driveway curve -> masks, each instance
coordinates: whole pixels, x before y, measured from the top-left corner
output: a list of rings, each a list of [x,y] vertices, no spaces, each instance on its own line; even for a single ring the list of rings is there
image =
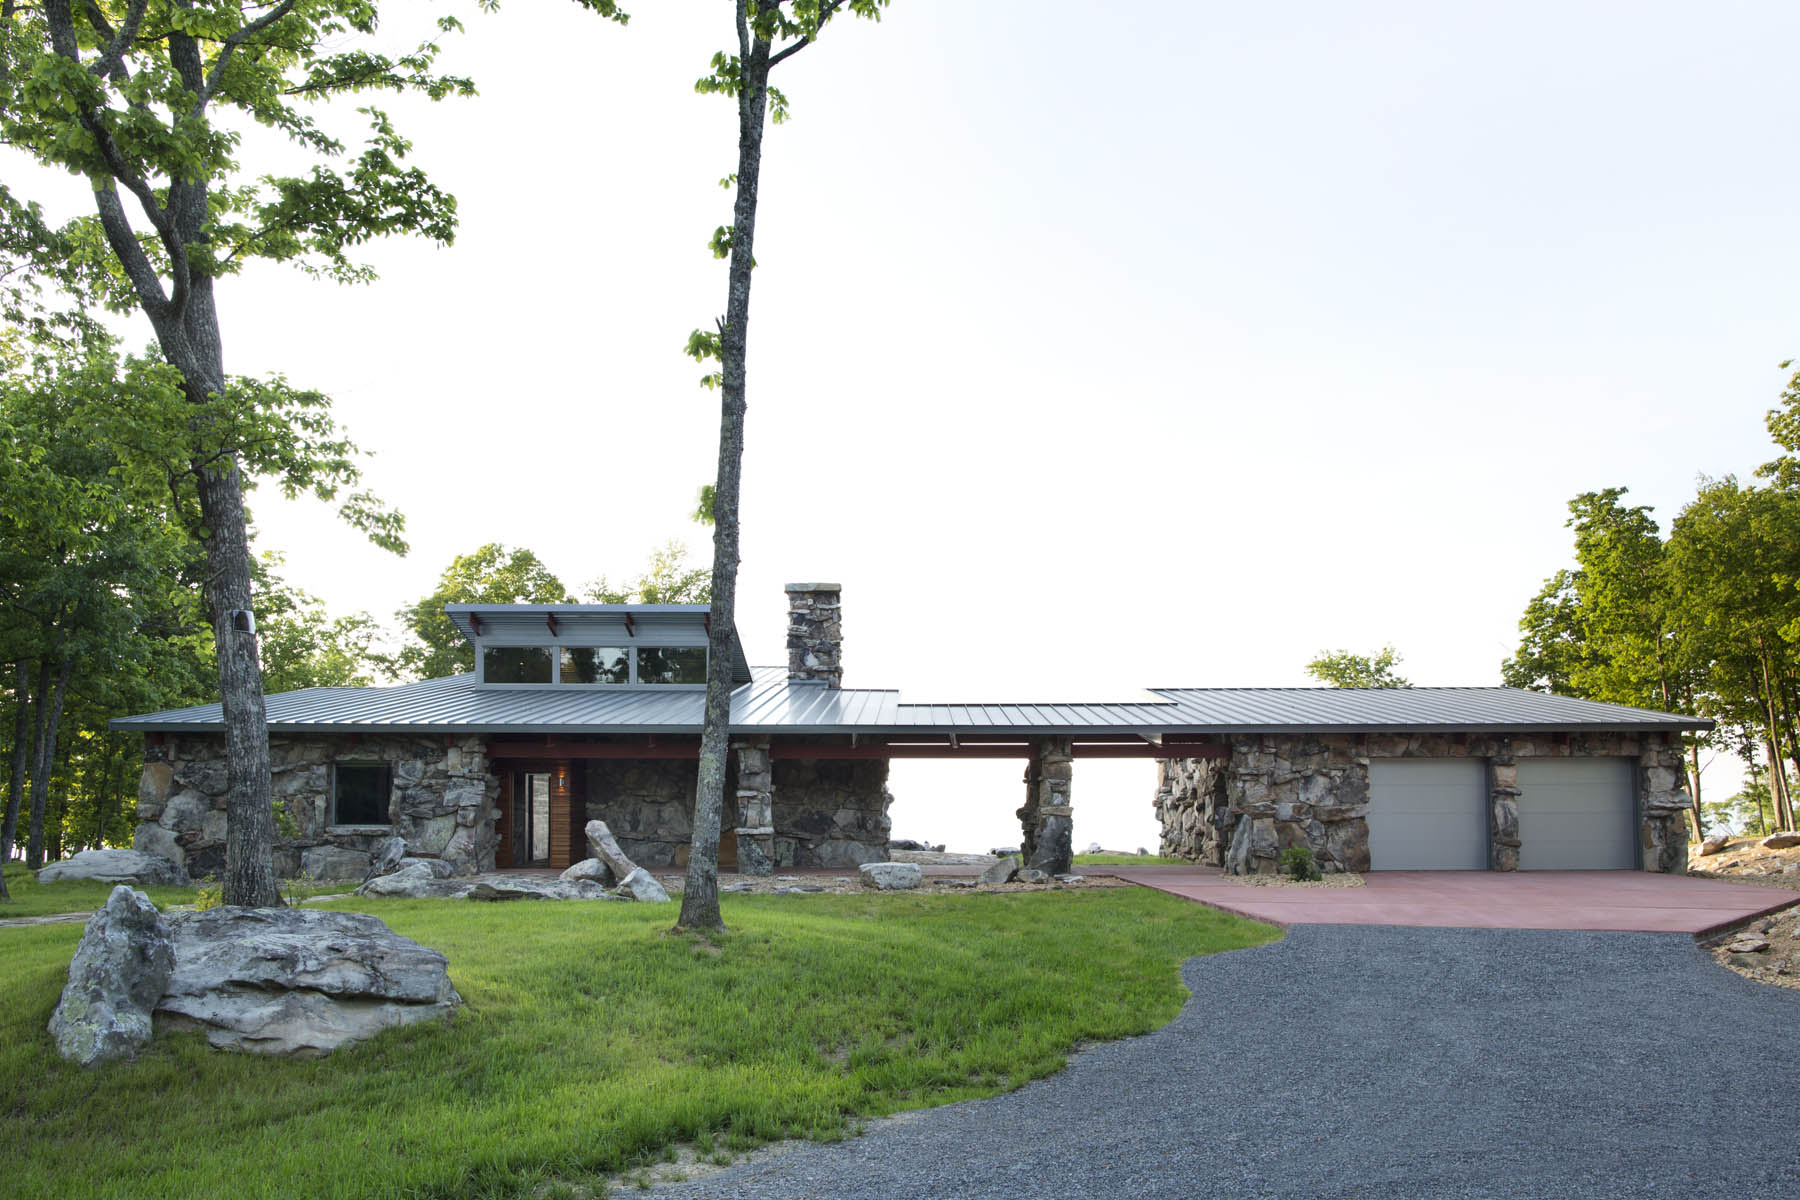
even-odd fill
[[[1156,1033],[1087,1051],[1060,1074],[995,1099],[958,1104],[876,1123],[866,1135],[837,1145],[809,1146],[656,1192],[659,1197],[755,1199],[965,1197],[1369,1198],[1800,1197],[1800,1170],[1785,1122],[1800,1108],[1800,1077],[1780,1050],[1800,1017],[1800,992],[1757,985],[1717,966],[1686,935],[1301,925],[1279,943],[1187,961],[1182,974],[1193,995],[1178,1018]]]

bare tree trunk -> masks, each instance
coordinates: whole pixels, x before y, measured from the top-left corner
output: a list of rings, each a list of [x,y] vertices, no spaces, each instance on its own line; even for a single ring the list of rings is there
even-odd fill
[[[1759,640],[1759,663],[1763,679],[1762,699],[1765,721],[1764,747],[1770,771],[1770,784],[1771,798],[1779,828],[1790,829],[1793,823],[1793,812],[1786,774],[1776,743],[1780,735],[1780,727],[1767,653],[1763,651]]]
[[[722,411],[714,508],[714,558],[712,570],[708,678],[690,856],[678,924],[680,928],[723,929],[717,890],[717,857],[729,745],[732,660],[731,635],[735,627],[735,589],[739,559],[739,505],[746,402],[746,357],[755,225],[771,44],[751,33],[745,0],[737,0],[736,15],[740,45],[741,85],[737,96],[740,128],[739,159],[729,267],[728,308],[721,332]]]
[[[49,663],[47,659],[41,665],[37,735],[31,781],[31,795],[27,844],[27,865],[35,871],[44,865],[44,818],[56,743],[67,685],[72,669],[72,659],[65,654],[59,665],[54,685],[49,682]]]
[[[27,773],[27,755],[29,751],[31,729],[29,667],[26,660],[21,659],[14,664],[14,687],[16,706],[8,792],[3,816],[0,820],[0,898],[10,898],[4,879],[4,866],[11,861]]]
[[[1696,841],[1704,840],[1705,836],[1701,789],[1700,743],[1696,740],[1691,743],[1689,750],[1691,787],[1690,791],[1692,807],[1692,813],[1696,828]]]
[[[208,533],[205,546],[225,736],[228,779],[226,867],[221,891],[224,904],[258,907],[282,906],[272,853],[276,833],[272,806],[267,722],[253,613],[251,562],[240,469],[236,455],[226,454],[215,459],[194,461],[201,511]],[[194,426],[205,428],[213,398],[224,393],[226,384],[211,279],[197,275],[180,319],[153,320],[164,355],[182,373],[186,397],[195,409]]]

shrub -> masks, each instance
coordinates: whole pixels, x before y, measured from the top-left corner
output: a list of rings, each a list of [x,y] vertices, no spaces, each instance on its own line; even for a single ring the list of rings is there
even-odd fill
[[[1323,878],[1315,863],[1313,852],[1309,846],[1293,846],[1284,851],[1281,858],[1282,871],[1297,881],[1317,881]]]

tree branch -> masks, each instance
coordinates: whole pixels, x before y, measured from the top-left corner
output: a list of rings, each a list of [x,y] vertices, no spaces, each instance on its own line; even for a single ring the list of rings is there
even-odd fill
[[[129,280],[148,311],[163,311],[171,306],[171,299],[164,291],[161,280],[139,243],[115,188],[109,187],[96,191],[96,204],[103,229]]]
[[[221,48],[213,68],[208,74],[196,105],[196,114],[215,95],[222,81],[223,74],[236,49],[251,38],[267,29],[293,10],[296,0],[282,0],[274,8],[227,37]]]
[[[801,37],[797,42],[775,54],[770,58],[768,66],[771,70],[777,65],[812,43],[813,38],[809,35]],[[829,20],[841,6],[843,0],[829,0],[821,5],[815,30]]]

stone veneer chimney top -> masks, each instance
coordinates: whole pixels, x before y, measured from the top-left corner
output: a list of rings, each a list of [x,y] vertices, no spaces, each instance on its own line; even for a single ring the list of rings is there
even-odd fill
[[[834,688],[841,686],[841,664],[842,634],[840,601],[841,585],[834,583],[804,582],[785,585],[789,603],[788,654],[788,679],[797,681],[806,680],[821,681]]]

